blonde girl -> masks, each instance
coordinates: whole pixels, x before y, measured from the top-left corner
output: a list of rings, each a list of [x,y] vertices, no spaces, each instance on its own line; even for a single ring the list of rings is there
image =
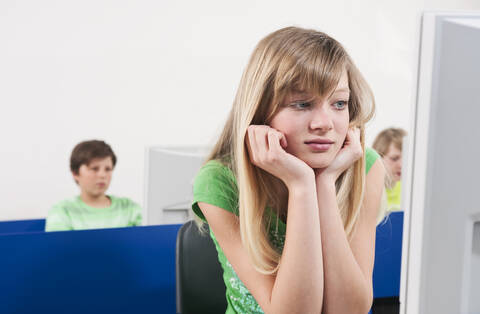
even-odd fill
[[[375,151],[364,148],[364,124],[373,116],[374,100],[369,87],[342,46],[323,32],[287,26],[263,38],[256,47],[244,72],[226,125],[206,164],[202,168],[195,179],[193,209],[196,215],[210,226],[210,235],[214,241],[224,273],[228,313],[367,313],[372,304],[372,273],[374,258],[376,220],[384,182],[384,169]]]
[[[387,211],[397,211],[401,210],[401,184],[402,162],[402,146],[403,138],[407,135],[406,131],[400,128],[387,128],[378,134],[375,139],[372,146],[379,154],[381,156],[385,166],[387,174],[386,187],[386,193],[388,206]]]

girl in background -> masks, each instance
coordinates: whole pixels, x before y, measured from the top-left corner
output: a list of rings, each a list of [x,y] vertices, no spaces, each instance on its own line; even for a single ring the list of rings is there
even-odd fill
[[[243,74],[228,120],[216,145],[195,180],[193,210],[197,216],[210,226],[210,234],[216,246],[224,275],[228,307],[226,313],[367,313],[372,304],[372,274],[374,259],[376,221],[384,183],[384,169],[375,151],[364,148],[364,126],[374,113],[374,100],[370,88],[344,49],[336,40],[318,31],[292,27],[279,30],[262,39],[255,49]]]
[[[401,184],[402,162],[402,147],[403,137],[406,136],[407,132],[400,128],[388,128],[379,133],[375,139],[372,147],[379,153],[383,160],[387,173],[386,187],[387,203],[387,210],[388,212],[401,210]]]

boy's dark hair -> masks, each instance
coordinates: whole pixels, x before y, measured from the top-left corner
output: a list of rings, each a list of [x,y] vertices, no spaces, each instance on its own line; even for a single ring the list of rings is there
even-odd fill
[[[114,168],[117,160],[115,155],[113,151],[109,145],[103,141],[97,140],[91,140],[89,141],[84,141],[76,145],[73,150],[71,154],[70,161],[70,167],[71,171],[75,174],[79,174],[79,169],[83,164],[88,165],[93,159],[111,157],[113,166]]]

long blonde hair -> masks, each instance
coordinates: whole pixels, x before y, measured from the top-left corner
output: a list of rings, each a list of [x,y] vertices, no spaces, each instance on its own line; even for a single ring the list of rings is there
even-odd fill
[[[285,198],[278,198],[277,191],[287,191],[280,180],[252,164],[249,157],[245,142],[246,131],[250,124],[267,124],[279,109],[279,105],[287,94],[294,89],[310,91],[323,95],[332,91],[337,85],[343,72],[347,70],[350,90],[349,111],[350,125],[359,127],[361,131],[361,142],[364,147],[364,125],[372,117],[375,107],[372,91],[342,46],[335,40],[322,32],[294,27],[287,27],[274,32],[262,39],[256,47],[242,76],[230,114],[220,137],[207,160],[218,160],[231,169],[236,178],[239,197],[238,209],[241,239],[255,268],[261,273],[271,274],[277,271],[281,253],[270,242],[267,229],[270,222],[265,208],[269,207],[279,212],[287,206]],[[363,196],[365,177],[365,160],[363,156],[341,175],[336,183],[337,199],[346,234],[351,236],[357,220]]]

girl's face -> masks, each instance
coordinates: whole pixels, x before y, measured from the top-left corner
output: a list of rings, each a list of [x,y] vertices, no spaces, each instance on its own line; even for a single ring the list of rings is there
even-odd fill
[[[298,91],[290,93],[283,102],[280,109],[273,118],[270,124],[271,127],[283,133],[287,140],[287,144],[286,151],[304,161],[311,167],[315,169],[329,166],[343,145],[349,126],[349,116],[348,103],[350,95],[347,72],[345,70],[334,92],[322,98],[317,95],[304,91]]]
[[[82,164],[79,169],[78,174],[73,174],[73,175],[79,186],[81,190],[82,194],[87,194],[92,197],[98,197],[104,195],[109,186],[111,180],[113,168],[112,157],[107,157],[105,158],[96,158],[90,161],[89,165]]]
[[[389,172],[392,178],[393,183],[399,182],[401,178],[402,166],[402,152],[392,143],[391,143],[387,152],[383,158],[387,171]]]

